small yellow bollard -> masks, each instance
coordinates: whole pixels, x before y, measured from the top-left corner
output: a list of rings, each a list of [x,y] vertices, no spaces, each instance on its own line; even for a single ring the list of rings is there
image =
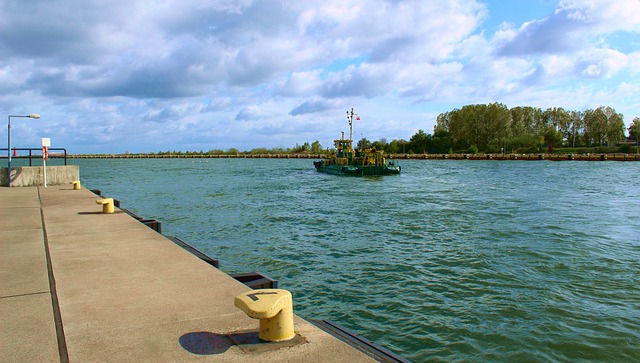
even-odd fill
[[[295,337],[293,318],[293,309],[292,296],[289,291],[281,289],[261,289],[246,292],[235,297],[234,304],[251,318],[259,319],[259,338],[266,341],[277,342],[289,340]]]
[[[102,199],[95,200],[97,204],[101,204],[103,207],[103,213],[107,214],[111,214],[114,213],[114,203],[113,198],[102,198]]]
[[[81,188],[81,184],[79,180],[75,180],[77,181],[72,181],[71,184],[73,185],[73,189],[76,190],[80,190]]]

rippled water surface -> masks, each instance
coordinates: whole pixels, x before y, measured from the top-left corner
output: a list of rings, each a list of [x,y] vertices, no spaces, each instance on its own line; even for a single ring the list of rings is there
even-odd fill
[[[145,217],[161,220],[164,234],[178,236],[221,261],[221,268],[228,272],[259,271],[279,281],[280,286],[293,292],[296,312],[303,317],[333,320],[414,361],[510,362],[515,361],[640,361],[640,163],[603,162],[497,161],[402,161],[403,175],[375,178],[348,178],[315,173],[311,160],[277,159],[109,159],[105,160],[77,160],[84,185],[121,200],[123,206]]]

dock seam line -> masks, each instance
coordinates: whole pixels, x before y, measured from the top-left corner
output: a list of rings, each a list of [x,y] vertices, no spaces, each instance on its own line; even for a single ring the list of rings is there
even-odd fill
[[[55,281],[49,248],[48,233],[47,233],[40,191],[38,186],[38,196],[40,208],[43,236],[49,281],[49,285],[51,294],[52,306],[56,331],[56,335],[58,343],[58,350],[61,363],[69,363],[69,359],[64,331],[61,316]]]
[[[41,292],[36,292],[20,294],[13,295],[1,296],[0,299],[13,298],[20,297],[37,295],[44,294],[48,294],[51,292],[49,291],[39,291]]]

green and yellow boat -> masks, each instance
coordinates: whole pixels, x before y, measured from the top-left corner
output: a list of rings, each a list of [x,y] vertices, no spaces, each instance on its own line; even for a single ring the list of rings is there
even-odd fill
[[[353,149],[352,131],[354,118],[360,119],[354,112],[353,107],[347,114],[347,118],[349,122],[349,139],[344,139],[344,131],[340,139],[334,141],[334,145],[335,149],[329,151],[324,159],[319,161],[314,161],[314,166],[318,172],[337,175],[354,176],[374,176],[400,174],[402,168],[393,161],[386,162],[382,151],[374,148],[362,149]]]

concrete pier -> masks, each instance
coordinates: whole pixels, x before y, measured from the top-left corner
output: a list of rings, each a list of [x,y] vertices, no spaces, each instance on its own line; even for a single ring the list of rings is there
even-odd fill
[[[258,342],[250,338],[258,328],[258,323],[234,306],[234,297],[250,289],[221,271],[212,267],[118,209],[114,214],[101,214],[102,207],[95,203],[97,196],[85,189],[73,190],[72,184],[47,187],[0,188],[0,360],[10,362],[130,362],[213,361],[236,362],[276,361],[299,362],[369,362],[374,360],[367,355],[331,336],[298,316],[294,317],[296,338],[288,344]]]
[[[13,187],[44,186],[44,168],[40,166],[29,167],[25,166],[12,167],[12,173],[11,178]],[[47,186],[68,184],[75,180],[79,180],[79,167],[76,165],[66,165],[62,166],[46,166],[46,172]],[[9,186],[7,172],[7,168],[0,168],[0,186]]]

